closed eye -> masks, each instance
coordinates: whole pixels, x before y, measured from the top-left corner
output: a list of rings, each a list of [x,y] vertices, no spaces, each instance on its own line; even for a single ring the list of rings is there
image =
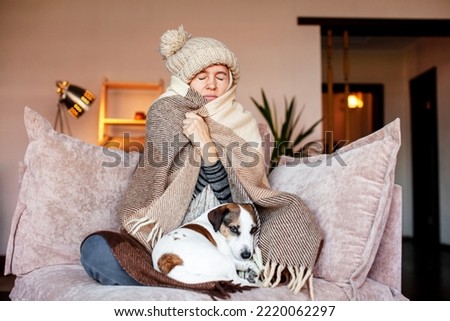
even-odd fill
[[[205,72],[202,72],[198,73],[196,77],[199,78],[204,79],[208,76],[207,75]]]
[[[239,227],[237,226],[230,226],[229,229],[232,233],[238,235],[240,234],[239,229]]]

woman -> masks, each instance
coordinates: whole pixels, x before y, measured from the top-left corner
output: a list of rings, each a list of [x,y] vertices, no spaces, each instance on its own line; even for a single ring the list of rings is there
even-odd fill
[[[300,198],[290,194],[274,191],[269,188],[258,125],[254,117],[235,100],[239,71],[236,57],[223,43],[211,38],[193,38],[181,27],[177,30],[169,30],[161,36],[160,50],[167,68],[172,74],[170,85],[165,93],[154,102],[147,115],[147,135],[144,156],[134,175],[124,199],[121,215],[122,228],[150,253],[155,242],[165,233],[196,217],[208,209],[224,202],[250,202],[254,204],[259,214],[261,228],[259,242],[265,266],[263,280],[263,286],[273,286],[288,280],[293,291],[299,291],[307,281],[312,291],[312,270],[323,235],[309,210]],[[131,255],[119,250],[108,237],[93,235],[82,244],[82,261],[87,273],[104,284],[154,284],[146,279],[146,272],[130,259]],[[116,277],[112,278],[110,271],[102,272],[95,261],[100,253],[107,250],[111,254]]]

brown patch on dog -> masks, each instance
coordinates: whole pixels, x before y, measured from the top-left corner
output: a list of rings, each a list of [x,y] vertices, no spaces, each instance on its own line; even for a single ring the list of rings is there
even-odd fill
[[[202,226],[195,224],[188,224],[183,226],[183,228],[185,228],[190,229],[204,236],[216,247],[217,247],[217,243],[216,242],[207,229]]]
[[[234,205],[229,207],[229,212],[224,215],[222,221],[222,223],[219,230],[222,235],[226,238],[227,238],[234,234],[230,231],[230,227],[234,226],[238,228],[239,230],[240,207],[235,204],[231,204],[229,205]]]
[[[226,238],[229,238],[232,234],[228,227],[224,225],[222,225],[219,230],[222,235]]]
[[[246,203],[228,203],[211,210],[208,214],[208,218],[210,222],[213,226],[215,231],[219,231],[223,236],[228,237],[232,235],[229,229],[232,226],[236,226],[239,230],[239,222],[241,207],[247,211],[248,211],[250,215],[255,223],[257,222],[256,210],[252,204]]]
[[[177,255],[172,253],[167,253],[162,255],[159,259],[157,263],[160,271],[165,274],[167,274],[175,267],[183,264],[183,260]]]
[[[208,213],[208,218],[210,222],[213,226],[215,231],[217,232],[222,224],[224,223],[224,221],[228,216],[233,214],[238,216],[240,212],[240,208],[237,204],[233,203],[228,203],[223,205],[222,205],[212,210]]]

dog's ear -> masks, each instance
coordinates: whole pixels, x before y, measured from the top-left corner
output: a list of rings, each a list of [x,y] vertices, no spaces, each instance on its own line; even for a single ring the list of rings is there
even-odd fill
[[[212,225],[216,233],[219,229],[225,215],[230,212],[230,205],[232,204],[224,204],[222,205],[217,207],[211,210],[208,214],[208,219]]]
[[[245,210],[246,210],[252,215],[256,215],[257,211],[255,205],[252,203],[243,203],[238,205],[242,206]]]
[[[244,203],[240,204],[240,206],[249,212],[249,213],[252,217],[255,223],[259,221],[256,207],[255,206],[253,203]]]

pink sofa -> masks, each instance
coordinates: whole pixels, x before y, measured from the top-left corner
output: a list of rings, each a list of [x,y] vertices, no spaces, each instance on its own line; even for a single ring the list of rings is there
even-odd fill
[[[88,277],[79,262],[79,245],[83,238],[91,232],[102,229],[119,230],[119,223],[117,215],[120,199],[138,162],[138,153],[112,152],[55,132],[47,121],[30,108],[25,108],[25,123],[30,142],[21,166],[21,182],[17,206],[13,219],[6,257],[5,273],[17,275],[10,299],[16,300],[211,300],[207,294],[177,289],[136,286],[103,286]],[[379,131],[344,147],[336,155],[318,155],[303,159],[283,158],[281,165],[270,173],[269,180],[273,188],[301,195],[316,215],[325,235],[325,242],[314,271],[314,300],[408,300],[401,293],[401,221],[402,217],[401,188],[394,183],[396,158],[400,143],[399,121],[395,120]],[[262,288],[231,294],[230,300],[311,300],[306,288],[296,295],[284,285],[273,288]]]

